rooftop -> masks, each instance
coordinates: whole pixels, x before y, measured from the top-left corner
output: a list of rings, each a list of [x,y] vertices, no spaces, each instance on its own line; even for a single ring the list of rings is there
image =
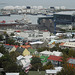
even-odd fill
[[[6,73],[6,75],[19,75],[19,73]]]
[[[75,58],[68,58],[68,63],[73,64],[75,64]]]
[[[63,11],[59,12],[55,13],[55,14],[66,15],[75,15],[75,11]]]
[[[36,44],[43,44],[43,42],[39,41],[35,42],[32,42],[30,43],[31,45]]]
[[[62,62],[62,57],[58,56],[51,55],[47,58],[50,60],[58,61]]]

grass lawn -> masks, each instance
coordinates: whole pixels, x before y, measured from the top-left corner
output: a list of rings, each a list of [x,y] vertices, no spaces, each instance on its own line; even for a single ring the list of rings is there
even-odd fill
[[[40,72],[36,71],[29,71],[29,74],[27,75],[45,75],[45,71],[38,71]]]

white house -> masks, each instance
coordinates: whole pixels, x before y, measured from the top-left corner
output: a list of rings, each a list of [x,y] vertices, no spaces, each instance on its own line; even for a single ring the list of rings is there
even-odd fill
[[[64,54],[61,52],[57,51],[53,51],[53,55],[58,56],[62,56]]]
[[[6,73],[6,75],[19,75],[19,73]]]
[[[30,61],[32,60],[29,60],[33,57],[31,55],[27,56],[25,56],[25,57],[21,55],[17,57],[17,64],[23,66],[23,68],[25,68],[29,66],[30,65]]]
[[[61,43],[59,46],[59,47],[64,48],[70,48],[75,49],[75,42],[64,42],[66,43]]]
[[[52,55],[57,56],[62,56],[63,55],[62,52],[56,51],[51,52],[46,50],[47,51],[44,51],[40,52],[40,56],[48,56]]]
[[[44,51],[40,52],[40,56],[48,56],[52,55],[52,52],[45,50],[47,51]]]
[[[55,67],[55,69],[50,69],[46,70],[46,71],[45,75],[56,75],[58,71],[59,73],[62,69],[62,67]]]

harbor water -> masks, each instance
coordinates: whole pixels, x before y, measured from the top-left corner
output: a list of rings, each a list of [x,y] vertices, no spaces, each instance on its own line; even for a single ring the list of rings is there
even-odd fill
[[[8,22],[18,20],[24,19],[24,18],[29,20],[33,23],[31,24],[37,24],[37,21],[39,17],[46,17],[43,15],[25,15],[25,17],[22,13],[21,15],[16,15],[4,16],[0,16],[0,21],[4,20]]]

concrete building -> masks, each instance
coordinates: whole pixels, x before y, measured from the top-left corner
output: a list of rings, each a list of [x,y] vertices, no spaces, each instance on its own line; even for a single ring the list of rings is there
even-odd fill
[[[29,40],[36,39],[34,40],[41,39],[46,39],[47,36],[50,36],[50,32],[49,31],[45,31],[33,30],[26,30],[26,31],[18,33],[19,32],[15,32],[15,34],[18,38],[18,35],[20,37],[27,38]]]
[[[67,48],[70,48],[75,49],[75,42],[65,42],[63,43],[62,43],[58,46],[61,47],[62,49],[65,48],[63,49]]]

